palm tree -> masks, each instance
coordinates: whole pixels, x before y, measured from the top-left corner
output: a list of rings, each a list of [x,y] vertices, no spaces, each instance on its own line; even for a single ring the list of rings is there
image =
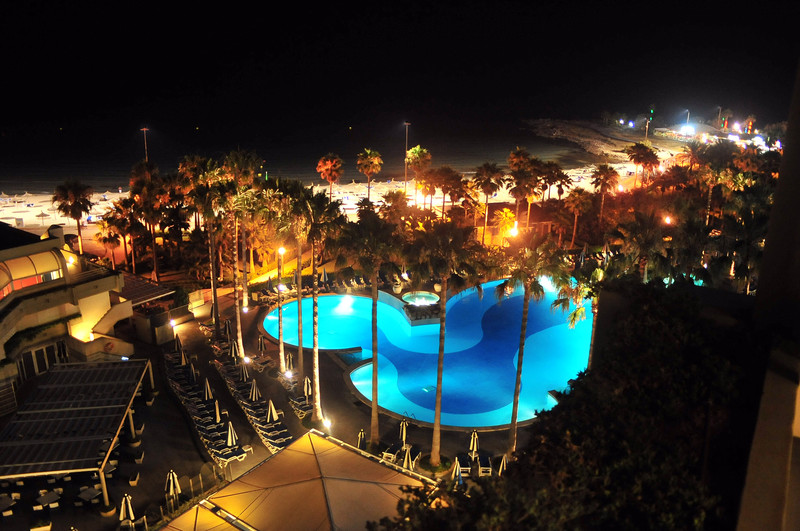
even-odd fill
[[[730,170],[733,165],[736,158],[740,151],[736,144],[728,140],[719,140],[714,143],[705,147],[701,155],[702,162],[707,167],[708,171],[704,172],[704,178],[708,190],[707,195],[706,226],[710,223],[710,219],[712,207],[712,193],[714,188],[718,185],[723,183],[725,179],[730,177]]]
[[[371,182],[372,176],[378,174],[381,170],[383,163],[381,155],[378,151],[365,148],[363,152],[358,154],[357,159],[357,170],[367,177],[367,200],[370,200]]]
[[[436,170],[438,176],[437,180],[442,190],[443,199],[442,200],[442,218],[445,218],[445,205],[446,197],[449,195],[452,206],[459,200],[465,197],[466,193],[464,180],[461,174],[450,166],[442,166]]]
[[[651,148],[645,144],[641,143],[636,143],[627,147],[624,151],[627,155],[629,160],[635,164],[634,181],[634,189],[636,186],[636,180],[638,172],[638,167],[652,162],[652,157],[655,156],[657,161],[657,156]]]
[[[484,247],[472,239],[473,227],[460,227],[452,221],[436,220],[427,220],[422,224],[414,229],[410,243],[404,254],[415,259],[417,263],[412,265],[412,272],[417,279],[441,278],[441,293],[439,303],[439,311],[440,325],[434,421],[430,464],[436,468],[441,463],[441,411],[443,370],[445,347],[446,310],[448,293],[456,293],[470,282],[477,283],[477,262],[483,251]]]
[[[415,178],[415,187],[421,184],[421,180],[427,172],[432,160],[432,156],[428,150],[418,145],[408,150],[406,153],[405,161],[409,168],[414,172]]]
[[[111,224],[103,218],[97,221],[98,232],[94,236],[94,240],[105,248],[107,254],[110,252],[112,265],[112,269],[116,271],[115,249],[119,247],[120,243],[119,235],[115,232]]]
[[[517,286],[523,286],[523,304],[518,356],[509,437],[508,455],[512,455],[516,448],[517,432],[517,423],[527,328],[529,305],[531,299],[538,301],[544,297],[545,291],[539,277],[546,276],[556,279],[557,286],[562,283],[567,271],[567,263],[563,251],[559,250],[549,235],[540,235],[534,234],[529,239],[509,248],[509,258],[511,262],[510,277],[496,287],[495,295],[500,299]]]
[[[312,416],[312,421],[320,421],[323,417],[321,405],[320,386],[318,332],[318,299],[319,291],[318,266],[316,252],[318,245],[333,234],[345,220],[340,210],[341,203],[337,201],[332,202],[322,192],[301,197],[298,209],[302,214],[308,224],[308,231],[307,236],[311,254],[312,276],[312,323],[313,345],[313,396],[314,406]]]
[[[52,199],[52,203],[57,204],[57,209],[59,213],[76,221],[79,250],[79,254],[83,254],[82,238],[81,233],[81,220],[84,214],[89,214],[94,203],[91,202],[93,191],[92,187],[84,184],[77,180],[72,179],[64,182],[56,187]]]
[[[320,175],[322,179],[329,182],[329,201],[332,201],[332,187],[334,183],[338,182],[344,172],[343,167],[344,162],[339,156],[333,153],[328,153],[328,154],[320,158],[315,169]]]
[[[597,166],[591,176],[591,184],[595,189],[595,191],[601,194],[601,200],[599,216],[599,221],[602,225],[604,202],[605,196],[609,191],[614,189],[617,185],[619,180],[619,174],[614,168],[607,164],[602,164]]]
[[[483,231],[481,239],[482,245],[485,241],[485,234],[487,229],[488,219],[488,204],[490,195],[492,195],[507,183],[507,179],[496,163],[487,162],[477,168],[473,180],[484,194],[485,198],[485,206]]]
[[[343,266],[348,258],[354,260],[356,268],[370,280],[372,303],[371,313],[372,335],[372,386],[371,409],[370,443],[373,448],[377,448],[380,440],[379,431],[378,358],[378,297],[379,271],[395,259],[400,247],[394,225],[384,220],[371,208],[359,210],[357,222],[350,222],[345,225],[336,245],[342,252],[337,259],[338,265]]]
[[[585,300],[589,298],[593,318],[590,342],[589,356],[587,363],[587,369],[591,369],[594,343],[597,321],[599,287],[605,275],[605,271],[596,261],[587,261],[583,267],[575,268],[569,276],[564,276],[559,286],[558,296],[552,303],[552,308],[559,308],[568,313],[567,320],[569,328],[574,328],[578,322],[585,319],[586,315]]]
[[[129,194],[134,200],[136,213],[143,222],[150,235],[153,261],[152,280],[159,282],[158,253],[156,239],[156,229],[162,218],[162,200],[163,189],[157,166],[149,162],[141,161],[132,168],[130,176],[130,187]]]
[[[502,237],[507,239],[510,232],[517,224],[516,217],[514,213],[509,208],[503,208],[503,209],[496,211],[493,217],[493,225],[497,227],[498,231],[501,235],[501,246],[502,244]]]
[[[589,192],[583,188],[574,188],[565,199],[565,205],[569,211],[573,213],[574,217],[574,220],[572,236],[570,244],[570,248],[574,247],[577,231],[577,225],[579,216],[587,212],[592,207],[592,198]]]
[[[648,271],[651,264],[658,266],[660,261],[665,258],[664,252],[665,248],[662,231],[661,221],[654,210],[647,213],[639,211],[634,211],[634,218],[619,225],[615,232],[615,236],[622,239],[622,252],[632,260],[638,263],[640,275],[643,283],[648,283]]]

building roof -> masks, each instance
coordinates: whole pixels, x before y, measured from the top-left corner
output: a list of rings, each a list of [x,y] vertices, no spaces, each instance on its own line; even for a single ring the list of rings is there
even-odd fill
[[[124,285],[119,295],[124,299],[131,301],[133,307],[174,294],[174,289],[169,289],[147,280],[139,276],[124,272],[123,271]]]
[[[132,360],[119,362],[79,363],[56,364],[37,381],[34,389],[0,433],[0,478],[36,476],[98,469],[108,451],[111,442],[117,437],[149,364],[149,360]]]
[[[290,445],[167,524],[164,529],[177,530],[214,529],[258,529],[363,529],[367,521],[376,521],[395,514],[403,486],[426,486],[432,488],[435,484],[432,480],[396,466],[384,463],[375,457],[327,435],[311,430]]]
[[[40,237],[32,233],[14,227],[4,222],[0,222],[0,250],[4,250],[11,249],[39,242],[42,241]]]

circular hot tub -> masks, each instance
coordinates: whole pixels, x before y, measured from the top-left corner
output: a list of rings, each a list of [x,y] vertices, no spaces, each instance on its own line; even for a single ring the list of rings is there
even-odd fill
[[[416,306],[432,305],[438,303],[439,299],[438,295],[434,293],[425,291],[413,291],[403,295],[401,297],[404,302]]]

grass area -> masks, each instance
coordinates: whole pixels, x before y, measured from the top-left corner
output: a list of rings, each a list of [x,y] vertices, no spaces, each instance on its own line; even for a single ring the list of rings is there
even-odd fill
[[[428,454],[421,457],[418,466],[422,470],[436,474],[437,473],[444,472],[452,467],[452,461],[448,457],[444,455],[440,456],[440,462],[439,466],[435,467],[431,466],[430,459],[430,455]]]

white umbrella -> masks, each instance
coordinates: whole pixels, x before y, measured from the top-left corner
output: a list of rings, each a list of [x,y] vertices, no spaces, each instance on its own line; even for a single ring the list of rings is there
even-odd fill
[[[187,365],[188,361],[186,355],[185,356],[185,352],[181,347],[180,352],[180,365],[184,366]]]
[[[478,435],[477,430],[473,430],[472,435],[471,433],[470,443],[469,447],[470,455],[473,459],[477,456],[478,452]]]
[[[365,444],[365,433],[364,429],[361,429],[358,434],[357,437],[357,448],[362,449],[363,451]]]
[[[304,382],[304,394],[306,398],[307,399],[309,398],[308,397],[312,395],[312,386],[310,378],[306,375]]]
[[[268,406],[267,419],[267,423],[271,423],[278,422],[278,413],[272,400],[270,398]]]
[[[507,466],[507,458],[506,454],[503,454],[501,461],[499,465],[497,473],[498,473],[498,476],[501,476],[504,471],[506,470]]]
[[[209,401],[213,399],[213,393],[208,378],[205,379],[204,392],[204,399],[205,401]]]
[[[323,267],[322,278],[322,282],[324,283],[328,283],[328,276],[325,267]]]
[[[451,478],[453,481],[457,481],[459,485],[463,482],[461,470],[461,468],[458,460],[456,458]]]
[[[131,523],[135,518],[132,507],[131,499],[130,495],[126,493],[123,498],[120,509],[120,514],[119,518],[120,522],[127,520],[131,520]]]
[[[178,334],[175,334],[175,350],[181,350],[182,348],[182,344],[180,338]]]
[[[264,352],[265,350],[265,343],[263,335],[259,335],[258,338],[258,351],[260,352]]]
[[[230,319],[227,319],[224,323],[224,330],[226,335],[226,339],[229,343],[231,340],[232,331],[231,328],[231,324]]]
[[[236,342],[233,342],[229,343],[229,354],[235,363],[239,361],[238,350],[238,346]]]
[[[408,425],[409,423],[407,419],[403,418],[400,424],[400,439],[404,445],[406,444],[407,430]]]
[[[240,380],[241,382],[245,382],[250,379],[249,378],[249,373],[247,368],[247,364],[242,360],[240,363]]]
[[[176,497],[181,493],[181,489],[178,481],[178,477],[176,473],[172,470],[170,470],[167,475],[165,486],[165,492],[167,496],[171,497]]]
[[[252,402],[256,402],[262,399],[262,396],[258,387],[255,379],[251,379],[251,386],[249,396],[249,400]]]
[[[410,452],[411,448],[410,447],[406,447],[406,449],[403,461],[402,467],[410,470],[411,468],[411,461]]]
[[[228,428],[226,442],[226,447],[235,447],[238,443],[238,437],[233,426],[231,420],[228,423]]]
[[[221,422],[221,417],[218,400],[214,399],[215,415],[215,423],[218,424]]]

